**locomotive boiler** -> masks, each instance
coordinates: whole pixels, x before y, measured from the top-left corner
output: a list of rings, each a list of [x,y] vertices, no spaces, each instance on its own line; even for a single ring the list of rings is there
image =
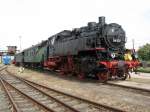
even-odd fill
[[[125,43],[126,39],[125,32],[120,25],[119,25],[115,23],[107,24],[105,23],[105,19],[104,17],[100,17],[98,23],[94,22],[89,22],[87,26],[79,28],[75,28],[73,31],[65,30],[49,38],[49,51],[50,51],[49,55],[52,56],[67,56],[68,54],[73,55],[79,55],[79,53],[90,50],[98,48],[103,48],[116,51],[118,50],[119,51],[123,50],[125,47]]]

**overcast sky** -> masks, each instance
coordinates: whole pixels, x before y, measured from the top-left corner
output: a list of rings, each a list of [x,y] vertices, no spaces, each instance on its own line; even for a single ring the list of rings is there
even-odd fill
[[[98,16],[106,16],[106,23],[117,23],[121,25],[125,29],[128,40],[126,45],[128,48],[132,48],[132,39],[135,39],[135,47],[137,48],[142,45],[146,43],[150,43],[150,0],[0,0],[0,49],[6,49],[5,46],[12,45],[16,45],[20,50],[20,43],[19,38],[21,35],[21,45],[22,49],[29,47],[48,38],[50,36],[63,30],[70,30],[73,28],[84,26],[88,23],[86,22],[94,21],[98,22]]]

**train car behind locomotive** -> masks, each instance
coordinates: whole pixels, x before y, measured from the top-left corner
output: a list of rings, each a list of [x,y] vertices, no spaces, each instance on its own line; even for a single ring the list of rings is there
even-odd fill
[[[27,66],[34,67],[43,67],[44,59],[45,61],[48,57],[47,56],[47,40],[46,40],[44,41],[43,41],[40,43],[24,50],[21,52],[15,55],[15,62],[13,62],[17,65]]]
[[[23,59],[24,65],[29,66],[39,67],[43,67],[43,63],[45,59],[46,61],[47,51],[46,53],[47,49],[47,40],[43,41],[40,43],[29,48],[24,50],[23,52],[23,56],[24,58]]]

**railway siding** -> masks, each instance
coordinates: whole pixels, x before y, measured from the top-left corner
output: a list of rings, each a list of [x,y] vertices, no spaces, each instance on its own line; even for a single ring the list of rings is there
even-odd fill
[[[6,92],[3,86],[1,80],[0,83],[0,112],[5,111],[6,112],[10,112],[14,110],[10,100],[6,93]]]
[[[27,79],[54,89],[60,91],[71,94],[72,95],[81,97],[92,101],[97,102],[101,104],[104,104],[121,109],[122,110],[128,111],[145,112],[149,112],[150,107],[149,106],[150,102],[150,98],[148,94],[147,93],[149,92],[143,92],[135,90],[116,86],[112,86],[105,84],[100,83],[88,80],[89,81],[77,81],[77,80],[70,77],[63,77],[56,74],[54,76],[53,72],[45,72],[40,73],[37,71],[26,69],[25,70],[23,73],[17,73],[18,69],[18,67],[10,66],[6,69],[9,71],[20,77]],[[72,104],[75,103],[77,102],[73,102]]]
[[[129,89],[140,91],[146,92],[150,93],[150,86],[147,84],[141,84],[134,82],[125,82],[127,81],[121,82],[120,81],[116,82],[108,81],[107,84],[112,86],[116,86],[124,88]]]
[[[47,88],[43,86],[38,85],[35,83],[29,82],[15,76],[12,75],[14,74],[2,74],[1,77],[4,82],[12,88],[13,88],[22,94],[27,97],[31,97],[29,98],[35,101],[40,103],[38,104],[45,106],[55,112],[87,112],[85,111],[92,112],[123,112],[123,110],[120,110],[109,106],[103,105],[96,103],[83,99],[73,96],[57,91],[53,90],[49,88]],[[21,99],[23,98],[18,98]]]
[[[14,112],[28,112],[26,111],[31,112],[43,112],[47,111],[43,109],[38,105],[30,99],[25,95],[20,92],[12,86],[7,83],[6,81],[2,81],[2,82],[7,89],[8,91],[6,92],[10,94],[13,101],[14,108],[15,106]]]

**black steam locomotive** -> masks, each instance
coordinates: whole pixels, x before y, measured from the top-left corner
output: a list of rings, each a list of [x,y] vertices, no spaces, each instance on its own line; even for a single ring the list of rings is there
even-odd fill
[[[37,66],[49,68],[49,69],[59,71],[61,75],[70,74],[76,75],[81,79],[87,76],[95,77],[103,81],[106,81],[114,76],[124,79],[126,78],[128,69],[129,69],[128,65],[124,60],[123,58],[125,51],[126,36],[124,31],[121,26],[115,23],[107,24],[105,22],[105,17],[99,17],[99,21],[98,23],[94,22],[89,22],[87,26],[79,28],[76,28],[71,31],[67,30],[65,30],[52,36],[46,40],[36,45],[24,50],[20,53],[15,55],[15,63],[18,64],[22,63],[25,66]]]
[[[122,51],[124,49],[126,40],[125,33],[121,26],[115,23],[107,24],[105,23],[105,19],[104,17],[100,17],[98,23],[94,22],[89,22],[87,26],[79,28],[76,28],[72,31],[65,30],[49,38],[50,54],[50,56],[64,56],[68,55],[69,52],[71,56],[72,55],[78,55],[78,53],[83,51],[87,51],[91,49],[99,48],[103,48],[113,50],[118,50]]]

